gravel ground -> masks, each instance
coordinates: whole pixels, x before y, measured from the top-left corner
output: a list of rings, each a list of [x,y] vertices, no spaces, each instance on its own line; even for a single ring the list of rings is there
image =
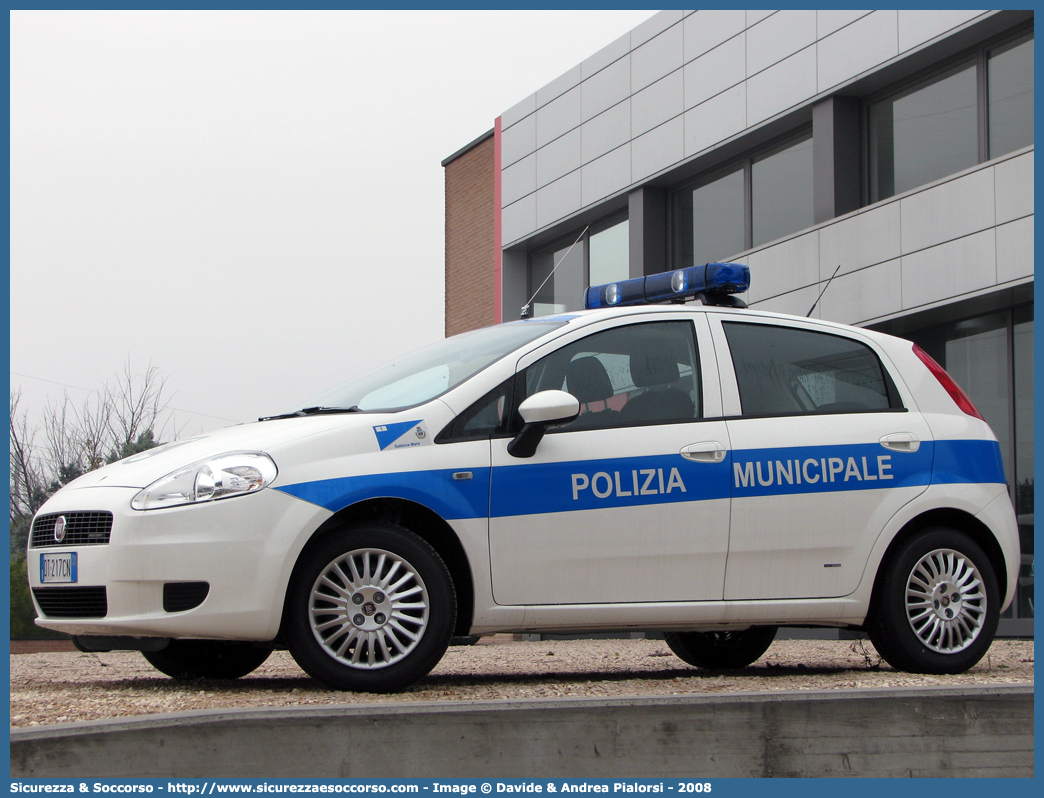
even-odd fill
[[[480,700],[685,695],[712,693],[1033,683],[1033,641],[998,640],[975,669],[957,676],[928,676],[896,672],[881,661],[869,641],[778,640],[754,666],[728,674],[691,668],[676,658],[662,641],[621,639],[520,642],[505,636],[492,636],[473,646],[451,647],[433,673],[407,691],[393,695],[331,692],[302,672],[287,652],[275,652],[261,668],[242,680],[177,682],[153,670],[137,652],[87,654],[78,652],[11,655],[11,723],[14,728],[202,709]]]

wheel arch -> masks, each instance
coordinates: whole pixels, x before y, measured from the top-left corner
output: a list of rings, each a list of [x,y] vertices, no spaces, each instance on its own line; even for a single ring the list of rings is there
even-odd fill
[[[384,521],[399,525],[420,537],[435,549],[449,570],[456,594],[457,614],[454,636],[465,636],[470,632],[474,611],[474,588],[469,560],[457,534],[447,522],[435,512],[421,504],[400,498],[385,497],[364,500],[343,508],[328,519],[314,532],[298,555],[283,600],[283,613],[279,637],[284,640],[288,596],[300,565],[308,551],[332,531],[365,522]]]
[[[968,535],[986,554],[998,580],[999,594],[1004,597],[1007,587],[1007,572],[1004,555],[999,542],[987,526],[981,521],[969,513],[955,508],[937,508],[925,512],[909,520],[891,540],[882,557],[875,577],[870,608],[871,613],[875,606],[883,576],[898,550],[908,541],[926,529],[943,526],[948,527]]]

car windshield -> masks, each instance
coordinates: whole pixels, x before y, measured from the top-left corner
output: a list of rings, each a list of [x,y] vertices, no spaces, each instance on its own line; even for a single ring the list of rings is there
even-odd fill
[[[305,406],[310,410],[336,409],[366,411],[392,411],[417,405],[435,398],[456,387],[488,366],[520,347],[563,325],[565,321],[527,320],[488,327],[456,335],[400,357],[356,378],[316,398]]]

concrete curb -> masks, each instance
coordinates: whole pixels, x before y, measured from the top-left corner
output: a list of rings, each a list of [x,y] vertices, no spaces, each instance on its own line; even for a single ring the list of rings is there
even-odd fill
[[[214,710],[11,730],[11,777],[141,777],[422,778],[655,776],[694,778],[788,776],[1033,777],[1033,685],[724,694],[641,699],[577,699],[348,706],[313,708]]]

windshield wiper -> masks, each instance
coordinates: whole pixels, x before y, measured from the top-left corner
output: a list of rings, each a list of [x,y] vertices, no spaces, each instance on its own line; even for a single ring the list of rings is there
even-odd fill
[[[259,421],[265,421],[307,416],[315,415],[336,414],[363,412],[359,405],[355,405],[346,408],[340,407],[328,407],[318,406],[305,408],[289,413],[259,418]]]

